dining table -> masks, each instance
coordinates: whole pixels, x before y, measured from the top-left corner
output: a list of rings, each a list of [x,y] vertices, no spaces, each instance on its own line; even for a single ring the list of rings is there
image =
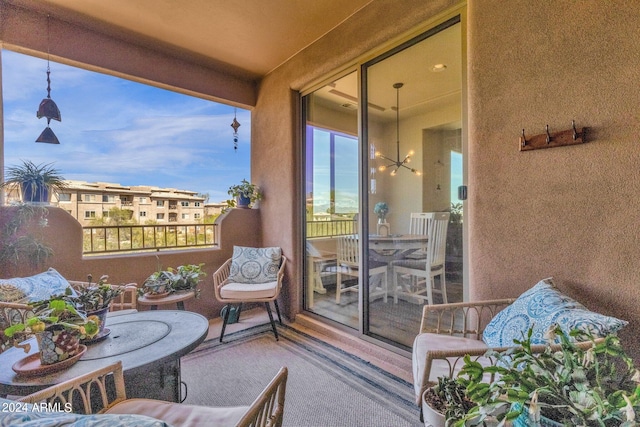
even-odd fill
[[[428,241],[428,236],[420,234],[393,234],[384,236],[380,235],[372,234],[368,236],[369,244],[369,254],[370,258],[376,261],[389,263],[394,260],[401,259],[414,252],[425,248]]]

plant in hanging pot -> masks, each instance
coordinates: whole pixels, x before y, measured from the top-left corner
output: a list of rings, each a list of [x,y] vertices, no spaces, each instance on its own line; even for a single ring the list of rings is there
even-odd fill
[[[228,208],[238,207],[241,208],[251,208],[257,201],[262,199],[263,195],[260,189],[257,185],[251,183],[244,179],[240,184],[230,186],[227,193],[234,198],[226,201]]]
[[[5,335],[17,342],[36,334],[40,353],[40,361],[42,365],[48,365],[64,361],[74,356],[81,351],[80,340],[93,337],[99,332],[99,320],[93,316],[87,316],[76,308],[74,304],[60,297],[52,297],[51,299],[32,303],[34,315],[24,323],[15,324],[4,330]],[[30,346],[16,343],[16,347],[21,347],[28,353]]]
[[[6,170],[4,183],[0,184],[0,188],[14,189],[19,190],[24,203],[41,204],[48,204],[52,193],[57,192],[67,187],[65,181],[58,170],[53,167],[51,163],[37,165],[30,161],[26,160],[21,165],[9,167]]]
[[[547,333],[548,344],[542,353],[536,354],[531,349],[532,329],[522,341],[514,340],[518,347],[502,352],[489,351],[487,355],[495,358],[495,365],[485,367],[465,356],[465,364],[460,374],[467,388],[467,395],[479,405],[470,411],[467,417],[479,416],[481,420],[501,408],[505,411],[497,416],[503,425],[509,420],[515,426],[615,426],[626,427],[637,426],[640,421],[640,373],[630,357],[626,355],[617,336],[611,335],[596,340],[593,336],[577,329],[567,334],[556,324]],[[482,382],[484,374],[496,374],[493,382]],[[576,340],[590,343],[589,347],[577,345]]]

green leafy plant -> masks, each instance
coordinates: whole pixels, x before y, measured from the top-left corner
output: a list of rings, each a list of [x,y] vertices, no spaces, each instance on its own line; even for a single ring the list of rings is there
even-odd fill
[[[228,208],[232,208],[237,206],[237,198],[242,197],[248,198],[250,202],[249,206],[251,206],[257,201],[262,199],[263,195],[260,189],[257,185],[251,183],[247,180],[243,179],[240,184],[230,186],[228,190],[228,194],[234,199],[231,199],[226,201]]]
[[[197,299],[200,295],[200,290],[198,286],[202,279],[206,274],[202,269],[204,263],[196,265],[182,265],[174,269],[170,267],[166,270],[162,271],[156,271],[145,280],[141,292],[161,293],[191,290],[195,292]]]
[[[6,169],[4,182],[0,184],[0,188],[6,188],[20,190],[23,196],[23,202],[40,201],[49,201],[39,199],[46,198],[53,192],[60,191],[66,187],[64,178],[60,175],[59,171],[52,166],[52,163],[35,165],[32,161],[25,160],[22,165],[9,167]]]
[[[99,322],[96,318],[88,317],[82,312],[78,310],[72,302],[66,300],[59,296],[46,300],[30,303],[33,308],[34,316],[29,318],[25,323],[17,323],[5,329],[4,334],[10,338],[16,338],[42,332],[53,326],[60,326],[69,331],[78,334],[81,339],[94,337],[99,332]]]
[[[459,378],[466,386],[468,396],[479,405],[470,411],[464,419],[469,419],[478,416],[481,421],[491,414],[496,414],[501,426],[516,419],[524,413],[529,415],[529,425],[539,425],[541,415],[568,426],[616,426],[627,427],[636,426],[640,420],[640,373],[630,357],[626,355],[617,336],[610,335],[599,341],[579,330],[574,330],[567,334],[555,324],[546,335],[549,343],[541,354],[533,354],[531,341],[532,329],[522,341],[515,340],[516,347],[501,353],[489,351],[487,355],[496,359],[495,366],[484,366],[467,356]],[[591,342],[590,348],[584,348],[576,344],[576,340]],[[486,374],[496,374],[493,382],[482,382]],[[464,426],[464,421],[459,421],[454,426]],[[558,338],[560,345],[551,345]]]
[[[424,397],[426,403],[439,413],[444,415],[448,426],[455,421],[464,419],[469,410],[477,405],[466,395],[466,387],[464,383],[455,378],[445,377],[439,377],[436,385],[426,390]]]
[[[32,232],[48,225],[47,219],[48,211],[46,207],[21,203],[16,205],[0,209],[0,260],[0,269],[9,270],[11,266],[17,266],[25,263],[35,269],[43,265],[46,260],[53,255],[53,250]]]
[[[102,279],[96,284],[82,287],[76,290],[77,296],[70,299],[70,302],[75,304],[77,308],[84,310],[86,312],[98,311],[109,307],[112,301],[124,292],[121,288],[115,288],[107,284],[106,285]]]

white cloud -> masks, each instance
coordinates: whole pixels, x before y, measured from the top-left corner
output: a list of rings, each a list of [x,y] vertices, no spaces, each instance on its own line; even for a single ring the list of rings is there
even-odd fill
[[[46,126],[46,119],[36,119],[36,111],[39,103],[46,95],[46,61],[3,50],[3,87],[5,126],[5,164],[12,165],[24,158],[38,163],[53,162],[66,178],[93,181],[117,182],[126,185],[156,185],[209,193],[212,201],[225,200],[228,186],[250,176],[250,111],[237,109],[237,119],[241,122],[239,151],[234,153],[231,123],[234,116],[233,107],[215,103],[51,62],[51,96],[61,110],[62,122],[52,121],[50,126],[60,141],[61,145],[35,144],[35,139]]]

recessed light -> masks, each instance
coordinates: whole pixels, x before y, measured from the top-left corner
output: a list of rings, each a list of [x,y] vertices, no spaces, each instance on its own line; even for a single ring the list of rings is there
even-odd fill
[[[432,72],[440,72],[444,71],[447,67],[445,64],[439,63],[441,64],[435,64],[431,69]]]

